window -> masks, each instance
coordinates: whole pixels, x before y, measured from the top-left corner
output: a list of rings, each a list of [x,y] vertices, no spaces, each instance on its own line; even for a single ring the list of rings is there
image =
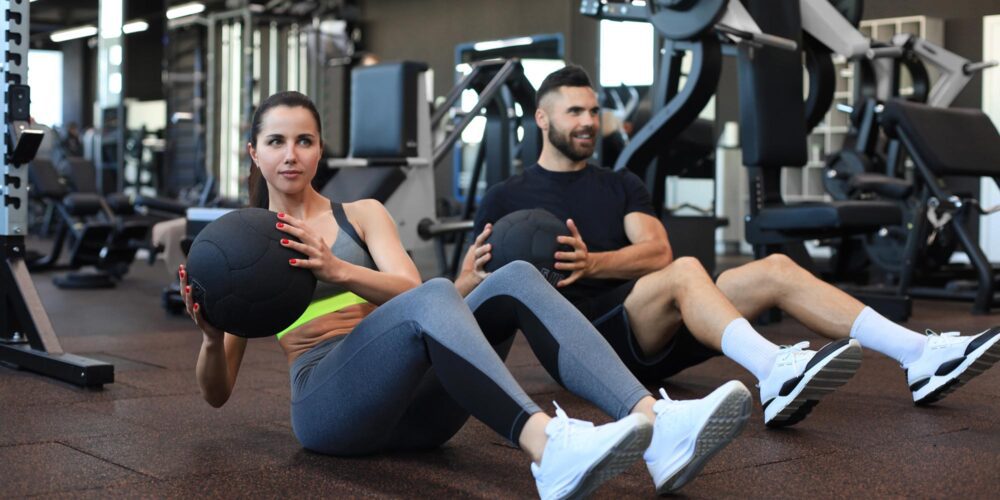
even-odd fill
[[[31,89],[31,102],[30,107],[31,115],[35,122],[49,126],[61,126],[63,114],[63,55],[61,51],[41,50],[30,50],[28,57],[28,84]]]
[[[602,20],[600,24],[600,83],[602,87],[616,87],[620,85],[641,86],[652,85],[654,78],[654,58],[655,46],[654,29],[652,24],[644,22],[625,22]]]

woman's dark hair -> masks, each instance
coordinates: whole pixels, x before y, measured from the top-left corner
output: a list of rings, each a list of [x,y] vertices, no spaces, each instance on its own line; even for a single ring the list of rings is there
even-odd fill
[[[319,113],[315,105],[308,96],[296,91],[284,91],[272,95],[265,99],[255,111],[252,120],[249,142],[256,150],[257,146],[257,137],[260,133],[263,116],[272,108],[279,106],[284,106],[294,108],[299,107],[307,109],[315,119],[318,133],[322,138],[322,125]],[[260,170],[251,158],[250,173],[248,180],[249,188],[250,206],[267,209],[269,202],[267,185]]]

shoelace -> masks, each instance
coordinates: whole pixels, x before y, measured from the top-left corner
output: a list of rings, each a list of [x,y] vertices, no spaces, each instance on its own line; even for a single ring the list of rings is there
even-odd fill
[[[673,404],[677,402],[670,398],[664,388],[659,388],[659,394],[661,395],[662,399],[655,402],[653,408],[656,418],[663,414],[667,413],[671,409],[675,408],[679,405]]]
[[[553,420],[556,426],[553,430],[553,434],[561,436],[559,439],[565,448],[571,441],[571,436],[577,431],[585,429],[592,429],[595,425],[590,422],[569,418],[565,411],[554,401],[553,402],[556,408],[556,416]]]
[[[960,332],[956,331],[946,332],[937,332],[931,329],[925,329],[925,335],[929,336],[950,337],[956,337],[960,336]]]
[[[956,331],[946,332],[936,332],[928,328],[925,332],[929,338],[938,338],[938,344],[950,345],[963,341],[959,338],[961,333]]]
[[[779,346],[780,348],[779,356],[784,354],[791,357],[793,369],[797,370],[797,365],[798,357],[796,354],[803,352],[810,347],[810,341],[802,341],[792,345],[785,345]]]

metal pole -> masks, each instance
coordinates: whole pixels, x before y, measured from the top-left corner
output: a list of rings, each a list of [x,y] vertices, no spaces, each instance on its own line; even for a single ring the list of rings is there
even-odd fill
[[[512,60],[508,60],[480,94],[480,97],[476,104],[470,112],[466,114],[453,131],[446,137],[444,141],[435,147],[432,159],[432,166],[436,166],[448,153],[456,141],[460,138],[461,134],[470,123],[495,96],[504,85],[518,63],[518,61]]]

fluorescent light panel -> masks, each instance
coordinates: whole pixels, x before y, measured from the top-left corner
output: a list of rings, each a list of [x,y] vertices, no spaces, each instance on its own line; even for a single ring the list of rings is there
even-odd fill
[[[137,20],[124,24],[122,27],[122,33],[128,34],[146,31],[149,27],[148,23],[143,20]]]
[[[88,37],[96,35],[98,32],[97,26],[89,25],[55,31],[50,34],[50,40],[57,43],[75,39]]]
[[[473,49],[481,52],[497,49],[531,44],[534,40],[530,37],[522,37],[505,40],[500,40],[479,42],[474,44]]]
[[[167,10],[166,15],[167,19],[174,19],[200,13],[205,10],[205,5],[197,2],[193,2],[172,7]]]

